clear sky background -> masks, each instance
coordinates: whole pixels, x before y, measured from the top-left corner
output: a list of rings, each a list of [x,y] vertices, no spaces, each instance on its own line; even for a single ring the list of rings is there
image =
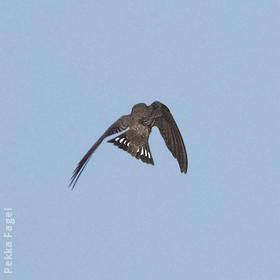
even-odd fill
[[[15,1],[0,2],[0,102],[1,136],[0,159],[1,181],[0,185],[1,227],[4,231],[4,207],[13,207],[16,220],[13,274],[8,277],[1,272],[1,279],[81,279],[85,280],[132,279],[275,280],[280,278],[280,187],[279,142],[280,70],[279,1],[93,1]],[[103,132],[119,117],[130,112],[133,105],[140,102],[149,104],[158,99],[169,107],[182,133],[189,157],[189,169],[187,174],[181,174],[177,163],[168,150],[156,127],[149,138],[155,166],[144,164],[105,141],[96,151],[73,191],[67,187],[76,164]],[[3,253],[0,263],[3,271]],[[0,249],[5,245],[2,237]]]

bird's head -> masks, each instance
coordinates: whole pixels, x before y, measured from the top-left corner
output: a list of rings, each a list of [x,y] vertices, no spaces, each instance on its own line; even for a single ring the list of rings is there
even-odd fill
[[[146,104],[142,103],[141,103],[134,105],[132,109],[133,114],[134,113],[137,112],[141,112],[147,108]]]

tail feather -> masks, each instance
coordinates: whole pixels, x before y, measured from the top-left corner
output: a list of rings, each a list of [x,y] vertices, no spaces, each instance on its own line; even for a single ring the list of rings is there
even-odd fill
[[[139,144],[134,141],[128,137],[127,133],[126,132],[108,141],[109,143],[113,143],[116,146],[123,150],[128,152],[129,153],[134,157],[146,163],[154,165],[154,163],[150,149],[148,143],[143,142]]]

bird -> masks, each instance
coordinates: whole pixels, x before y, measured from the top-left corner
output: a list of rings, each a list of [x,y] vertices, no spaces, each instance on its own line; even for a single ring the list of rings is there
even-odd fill
[[[70,181],[69,187],[73,190],[80,176],[92,155],[105,138],[114,134],[124,131],[123,133],[107,141],[108,142],[129,153],[134,157],[148,164],[154,165],[154,161],[149,147],[148,140],[153,127],[155,126],[159,129],[160,133],[164,140],[167,147],[178,162],[181,173],[187,173],[188,165],[188,160],[186,150],[183,139],[176,123],[168,107],[159,101],[155,101],[149,106],[143,103],[139,103],[133,106],[130,114],[122,116],[109,127],[88,151],[80,161],[74,171]]]

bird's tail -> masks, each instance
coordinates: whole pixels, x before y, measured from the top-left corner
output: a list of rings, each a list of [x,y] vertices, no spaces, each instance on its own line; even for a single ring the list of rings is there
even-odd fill
[[[123,150],[128,152],[134,157],[141,160],[146,163],[154,165],[154,163],[150,149],[147,141],[142,141],[142,143],[138,143],[132,139],[131,140],[128,136],[126,131],[124,133],[112,139],[107,141],[107,142],[112,143],[116,146]]]

